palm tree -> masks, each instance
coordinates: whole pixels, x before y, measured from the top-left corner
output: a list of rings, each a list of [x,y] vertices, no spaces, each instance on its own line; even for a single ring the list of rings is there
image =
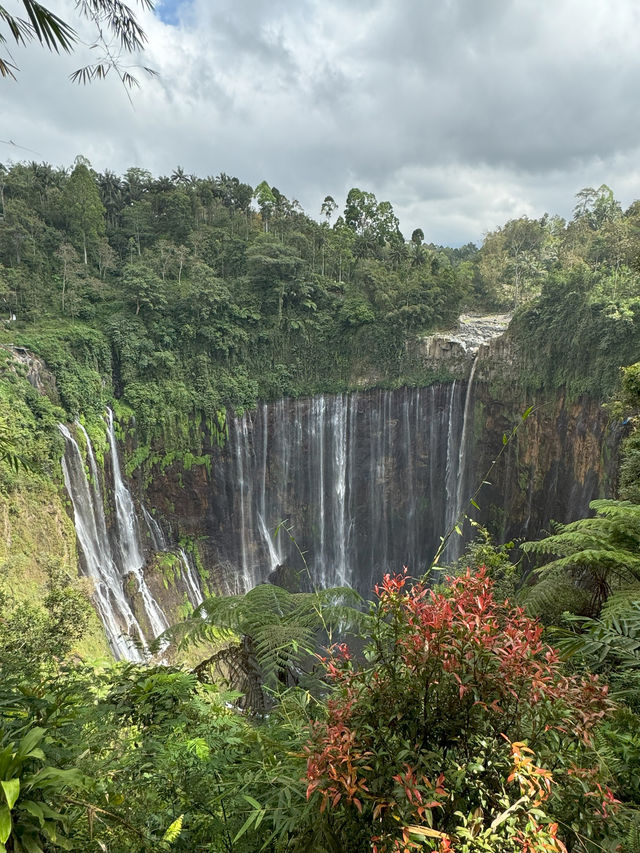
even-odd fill
[[[122,196],[123,188],[122,182],[118,176],[109,170],[107,170],[102,174],[98,175],[98,183],[101,199],[106,211],[107,218],[111,226],[115,226],[117,214],[121,207],[123,200]]]
[[[125,86],[129,88],[138,85],[137,79],[120,64],[121,52],[132,53],[142,49],[146,40],[146,35],[129,7],[118,0],[84,0],[76,5],[79,15],[91,21],[96,26],[96,37],[94,46],[101,49],[96,62],[76,70],[71,76],[72,81],[85,83],[104,78],[112,70]],[[4,6],[0,6],[0,22],[9,31],[6,35],[0,32],[0,44],[5,44],[9,36],[20,46],[36,40],[50,51],[71,53],[79,38],[71,24],[35,0],[21,0],[26,17],[10,14]],[[17,67],[11,59],[0,57],[0,76],[14,78]],[[153,0],[137,0],[143,9],[153,9]],[[144,66],[143,71],[151,75],[156,73],[151,69]],[[114,49],[113,42],[117,42],[118,48]]]
[[[189,176],[185,172],[182,166],[178,165],[171,175],[171,181],[175,184],[187,184],[189,181]]]

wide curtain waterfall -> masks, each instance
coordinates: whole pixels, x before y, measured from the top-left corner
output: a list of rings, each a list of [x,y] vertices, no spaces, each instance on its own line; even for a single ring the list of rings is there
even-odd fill
[[[148,644],[189,606],[196,607],[203,599],[202,576],[216,593],[241,593],[268,579],[298,589],[349,585],[367,597],[384,573],[406,569],[416,577],[428,570],[443,538],[470,509],[478,473],[490,465],[497,431],[500,436],[508,420],[485,412],[486,426],[481,433],[474,421],[483,410],[475,380],[477,362],[472,363],[468,380],[434,384],[424,388],[366,391],[264,402],[253,410],[227,416],[228,440],[209,445],[210,464],[156,472],[143,493],[133,496],[122,474],[111,412],[104,419],[109,448],[106,471],[98,469],[89,437],[78,423],[73,430],[60,426],[65,438],[64,477],[73,505],[82,569],[94,582],[94,598],[113,651],[119,657],[135,658],[141,654],[131,640]],[[484,489],[480,519],[508,517],[514,507],[525,531],[533,518],[537,530],[552,517],[565,522],[579,516],[598,493],[604,428],[594,435],[588,408],[575,405],[570,411],[559,405],[559,417],[531,431],[527,443],[504,456],[498,480]],[[455,561],[463,549],[464,538],[455,532],[439,562]],[[206,575],[196,568],[196,555]]]
[[[228,445],[214,457],[209,505],[210,519],[220,532],[217,548],[221,564],[229,567],[221,585],[228,591],[243,591],[267,579],[280,565],[298,570],[302,586],[351,585],[367,595],[382,573],[408,568],[415,576],[427,569],[445,532],[454,524],[467,499],[466,448],[471,432],[465,425],[465,414],[469,417],[468,391],[472,383],[452,383],[414,389],[383,390],[277,401],[230,419]],[[454,559],[460,550],[459,536],[453,538],[445,556]]]

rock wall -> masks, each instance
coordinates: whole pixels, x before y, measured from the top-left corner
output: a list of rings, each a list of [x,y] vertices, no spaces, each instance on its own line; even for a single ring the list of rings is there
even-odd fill
[[[499,540],[536,537],[553,520],[567,522],[587,513],[589,501],[611,492],[617,439],[598,400],[568,400],[562,391],[525,392],[512,380],[517,358],[508,336],[500,335],[487,342],[430,341],[425,358],[451,353],[458,374],[464,369],[466,378],[419,389],[376,390],[272,402],[240,416],[229,415],[229,441],[221,448],[209,440],[206,450],[212,464],[183,471],[178,463],[153,476],[143,498],[175,533],[195,542],[212,587],[225,592],[241,591],[270,577],[284,565],[295,569],[301,585],[348,583],[367,595],[382,573],[407,567],[417,576],[429,565],[444,535],[465,512],[486,525]],[[473,529],[466,523],[463,538],[455,535],[443,559],[457,558]],[[530,406],[533,410],[504,450],[503,435],[508,436]],[[471,508],[469,498],[483,480],[488,480],[475,499],[480,509]]]

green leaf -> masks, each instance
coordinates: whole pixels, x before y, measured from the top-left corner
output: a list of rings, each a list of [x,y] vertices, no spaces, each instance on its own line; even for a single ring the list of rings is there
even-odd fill
[[[31,786],[41,788],[46,786],[61,787],[65,786],[76,787],[80,785],[82,777],[79,771],[75,768],[63,769],[47,766],[38,771],[30,780]]]
[[[179,836],[182,829],[183,818],[184,816],[182,813],[177,819],[172,822],[165,832],[162,839],[165,842],[169,844],[173,843]]]
[[[258,813],[259,812],[251,812],[245,822],[234,838],[233,841],[234,844],[242,837],[252,824]]]
[[[45,735],[45,729],[38,727],[34,727],[20,740],[16,754],[16,757],[23,759],[32,754],[32,752],[37,746]]]
[[[27,853],[43,853],[43,851],[35,836],[26,834],[21,837],[21,841],[22,845]]]
[[[242,794],[243,798],[254,808],[261,811],[262,807],[261,804],[254,798],[247,794]]]
[[[31,815],[39,820],[40,823],[42,824],[44,820],[44,812],[40,804],[32,800],[23,800],[20,805],[22,809],[23,809]]]
[[[0,807],[0,843],[5,844],[11,834],[12,826],[12,821],[10,811],[8,806],[4,805]]]
[[[526,420],[530,415],[532,412],[535,406],[531,406],[526,409],[522,416],[522,421]]]
[[[12,809],[19,795],[20,789],[20,781],[17,777],[13,779],[0,781],[0,785],[4,792],[7,804],[10,810]]]
[[[6,747],[0,751],[0,776],[4,776],[6,773],[12,761],[13,755],[12,745]]]
[[[470,500],[471,505],[477,509],[480,510],[480,508],[479,506],[473,498]]]
[[[503,434],[502,441],[503,446],[506,446],[509,440],[507,434],[505,434],[507,433]]]

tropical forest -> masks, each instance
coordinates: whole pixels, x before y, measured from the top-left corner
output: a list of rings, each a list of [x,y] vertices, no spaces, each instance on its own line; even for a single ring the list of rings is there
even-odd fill
[[[354,186],[341,207],[330,194],[311,215],[265,180],[255,187],[224,173],[202,178],[177,169],[160,178],[141,168],[99,172],[81,155],[67,169],[25,160],[0,166],[0,668],[0,850],[218,853],[374,851],[635,853],[640,841],[640,201],[624,210],[607,185],[577,191],[572,219],[520,217],[487,233],[481,243],[452,248],[428,242],[419,227],[405,240],[391,203]]]
[[[303,0],[299,3],[219,0],[0,0],[0,853],[640,853],[640,223],[638,10],[631,0],[533,3]]]

